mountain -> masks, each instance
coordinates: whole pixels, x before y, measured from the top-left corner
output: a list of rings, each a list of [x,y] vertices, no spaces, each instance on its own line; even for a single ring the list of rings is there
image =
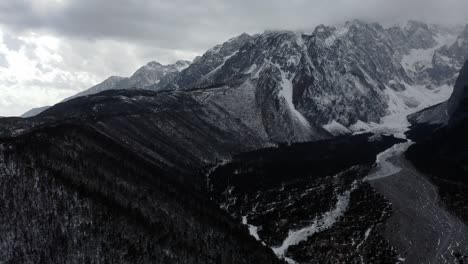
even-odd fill
[[[124,89],[137,88],[142,89],[152,85],[160,82],[162,78],[174,78],[177,73],[186,68],[190,65],[190,61],[177,61],[176,63],[164,66],[157,62],[151,62],[137,70],[132,76],[124,80],[116,85],[115,89]]]
[[[98,93],[104,91],[113,89],[122,81],[126,79],[127,78],[116,76],[111,76],[102,82],[88,89],[73,96],[67,98],[62,101],[67,101],[74,98],[82,96],[85,96]]]
[[[249,35],[244,33],[239,36],[230,39],[226,42],[210,49],[202,56],[194,60],[188,68],[184,70],[171,82],[165,81],[160,84],[156,84],[150,89],[156,90],[165,89],[163,90],[185,89],[192,88],[203,78],[220,67],[231,57],[238,52],[240,48],[250,40],[253,38]]]
[[[179,60],[173,64],[163,65],[155,61],[150,62],[140,68],[131,76],[127,78],[116,76],[112,76],[100,83],[88,89],[70,97],[64,99],[63,101],[67,101],[74,98],[98,93],[104,91],[114,89],[141,89],[160,82],[163,77],[168,83],[178,73],[190,65],[190,61]],[[30,117],[38,114],[49,107],[41,107],[30,110],[21,116],[24,117]]]
[[[429,110],[412,115],[409,119],[413,124],[408,136],[416,142],[405,154],[419,167],[430,161],[426,169],[441,188],[443,200],[457,215],[464,217],[466,159],[465,134],[465,75],[461,73],[451,99],[446,101],[452,92],[451,84],[455,83],[458,55],[444,55],[448,62],[442,67],[439,58],[464,40],[464,31],[414,21],[386,28],[378,24],[354,20],[339,26],[318,26],[313,32],[269,31],[255,35],[242,34],[209,50],[189,65],[183,63],[166,70],[158,63],[149,63],[127,79],[113,78],[94,91],[103,91],[63,101],[30,118],[0,118],[0,209],[0,259],[10,262],[26,262],[33,259],[39,262],[196,263],[279,263],[283,261],[305,263],[325,262],[342,263],[397,263],[409,254],[412,260],[424,255],[431,261],[451,254],[445,241],[441,241],[444,252],[440,257],[437,246],[426,252],[404,252],[400,249],[413,249],[411,232],[403,228],[427,220],[407,221],[405,226],[392,225],[395,217],[414,216],[412,203],[392,204],[396,189],[377,190],[367,179],[372,173],[398,169],[391,161],[405,159],[395,154],[389,162],[386,155],[403,152],[404,140],[381,134],[397,134],[407,129],[406,116],[429,106]],[[454,177],[444,178],[436,175],[437,168],[453,168]],[[398,184],[409,183],[400,179],[397,183],[397,193],[414,199],[419,196],[410,190],[398,190]],[[420,191],[430,185],[420,178],[414,189]],[[411,167],[406,166],[403,172],[418,176]],[[443,122],[424,122],[445,115]],[[403,234],[394,241],[391,234]],[[438,220],[428,213],[431,223]]]
[[[446,60],[454,63],[455,67],[440,66],[439,55],[446,49],[450,49],[464,37],[460,30],[412,21],[402,25],[385,28],[378,24],[354,20],[337,27],[319,26],[310,34],[286,31],[271,31],[252,36],[243,34],[209,50],[176,77],[174,82],[167,85],[159,84],[151,86],[152,90],[197,89],[208,87],[220,87],[224,85],[238,87],[248,84],[253,88],[257,107],[266,113],[277,112],[291,120],[287,126],[292,128],[297,138],[307,138],[310,130],[329,129],[332,134],[338,130],[342,133],[363,130],[404,130],[408,123],[396,121],[403,120],[406,115],[443,101],[450,96],[456,76],[456,60],[452,58]],[[266,122],[276,127],[284,124],[270,120]]]
[[[307,140],[326,130],[331,135],[346,134],[361,131],[404,131],[409,124],[401,121],[407,115],[444,101],[450,96],[459,66],[459,53],[463,53],[466,29],[434,25],[413,21],[385,28],[378,24],[353,20],[339,26],[318,26],[313,32],[305,33],[286,31],[269,31],[251,36],[244,33],[210,49],[190,64],[179,62],[180,67],[168,67],[173,70],[164,70],[159,63],[151,63],[141,68],[131,77],[116,83],[114,89],[142,88],[156,91],[165,90],[188,90],[210,88],[245,91],[236,101],[240,104],[248,97],[248,102],[254,102],[254,109],[247,114],[251,116],[258,112],[262,113],[261,122],[271,138],[283,141]],[[275,134],[276,126],[288,131],[288,138]],[[247,110],[247,106],[238,106]]]
[[[422,171],[429,175],[432,181],[437,184],[440,193],[444,202],[454,214],[458,216],[468,223],[468,206],[466,202],[468,198],[468,169],[466,165],[468,164],[468,141],[466,136],[468,133],[468,60],[460,72],[452,95],[448,101],[435,107],[421,111],[411,116],[412,125],[408,134],[411,139],[416,142],[406,153],[407,157]],[[440,116],[444,117],[442,120]]]
[[[49,108],[51,107],[49,106],[46,106],[42,107],[34,108],[28,111],[21,115],[21,117],[26,118],[35,116]]]
[[[40,263],[87,262],[152,263],[280,263],[272,251],[257,243],[240,224],[218,208],[205,194],[205,177],[202,171],[209,164],[237,153],[269,146],[260,136],[214,103],[202,104],[196,96],[186,92],[157,93],[150,91],[133,89],[104,91],[98,94],[72,99],[54,106],[37,116],[28,119],[16,118],[0,119],[0,207],[3,213],[0,217],[0,259],[9,262],[22,263],[32,259]]]
[[[163,170],[121,146],[108,137],[91,129],[70,125],[41,130],[9,142],[2,141],[0,184],[2,215],[0,219],[2,226],[0,242],[0,256],[2,260],[18,263],[24,263],[33,260],[39,263],[61,263],[65,262],[82,263],[93,263],[109,261],[120,263],[278,263],[276,256],[249,236],[239,223],[230,219],[201,195],[192,189],[171,180],[173,174]]]
[[[191,65],[189,61],[178,60],[175,64],[163,65],[155,61],[150,62],[140,68],[131,76],[127,78],[112,76],[101,83],[64,100],[65,101],[78,97],[97,93],[103,91],[114,89],[134,89],[132,88],[141,89],[159,83],[162,78],[172,76]]]

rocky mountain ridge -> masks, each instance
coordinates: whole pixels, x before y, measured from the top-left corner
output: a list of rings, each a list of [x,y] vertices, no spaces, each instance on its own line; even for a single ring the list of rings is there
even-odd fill
[[[355,20],[336,27],[320,25],[310,34],[288,31],[270,31],[255,35],[242,34],[210,49],[183,70],[170,72],[151,84],[147,81],[120,81],[121,85],[110,86],[114,89],[123,89],[134,87],[157,91],[164,90],[188,90],[214,88],[226,91],[230,90],[243,91],[242,94],[235,92],[229,96],[240,96],[236,99],[218,96],[218,100],[237,102],[231,108],[253,108],[248,116],[255,116],[256,121],[246,120],[247,124],[262,123],[272,141],[305,141],[315,137],[324,130],[333,135],[348,134],[361,131],[403,131],[408,125],[404,120],[406,115],[444,101],[450,96],[460,64],[460,57],[467,42],[465,35],[468,29],[451,28],[411,21],[403,25],[384,27],[377,23],[368,23]],[[281,127],[288,136],[277,134],[272,127]],[[244,101],[255,103],[243,106]]]

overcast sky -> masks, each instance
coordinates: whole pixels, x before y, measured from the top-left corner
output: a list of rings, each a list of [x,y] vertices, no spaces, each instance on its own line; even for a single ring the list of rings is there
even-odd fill
[[[102,81],[110,75],[129,76],[139,67],[150,61],[155,60],[165,64],[181,59],[192,59],[214,45],[241,33],[258,33],[270,29],[312,30],[317,24],[335,24],[356,18],[385,23],[399,23],[409,19],[438,23],[467,24],[468,0],[266,0],[0,0],[0,116],[19,115],[33,107],[52,104]]]

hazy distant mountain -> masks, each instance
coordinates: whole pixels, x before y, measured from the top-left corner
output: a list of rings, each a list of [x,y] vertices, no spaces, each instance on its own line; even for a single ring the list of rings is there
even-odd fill
[[[173,76],[173,74],[177,73],[191,65],[189,61],[184,61],[180,60],[173,64],[163,65],[155,61],[150,62],[140,68],[131,76],[127,78],[115,76],[110,77],[101,83],[75,95],[71,97],[64,99],[64,101],[74,98],[87,95],[93,94],[107,90],[116,89],[143,89],[154,84],[159,83],[162,78],[166,76]]]
[[[67,101],[74,98],[98,93],[104,91],[114,89],[141,89],[159,83],[162,78],[166,77],[166,80],[178,73],[189,66],[191,62],[180,60],[173,64],[163,65],[154,61],[148,63],[137,70],[132,76],[127,78],[116,76],[112,76],[100,83],[86,90],[65,99],[62,101]],[[30,117],[38,114],[47,109],[49,107],[41,107],[30,110],[21,116],[24,117]]]
[[[42,107],[34,108],[28,111],[21,115],[21,117],[26,118],[35,116],[49,108],[51,107],[49,106],[46,106]]]

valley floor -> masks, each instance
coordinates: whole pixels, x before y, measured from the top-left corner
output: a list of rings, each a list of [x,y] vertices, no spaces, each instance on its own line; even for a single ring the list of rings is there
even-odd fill
[[[378,175],[379,171],[384,173],[383,177],[373,177],[368,179],[370,184],[392,204],[393,212],[392,216],[387,220],[385,236],[396,248],[400,255],[400,260],[406,263],[464,263],[468,257],[468,227],[444,208],[440,201],[437,188],[405,158],[404,148],[387,155],[379,164],[371,175]]]
[[[271,247],[278,257],[290,263],[464,263],[468,260],[468,227],[458,218],[450,213],[441,202],[437,188],[405,158],[405,152],[412,145],[412,141],[395,140],[378,151],[372,152],[369,148],[380,140],[373,141],[371,136],[366,144],[361,137],[354,136],[349,138],[346,144],[340,146],[341,153],[349,153],[341,157],[326,157],[335,162],[350,159],[353,148],[348,144],[361,140],[360,153],[369,153],[368,158],[360,157],[357,166],[339,168],[339,173],[320,172],[320,163],[329,164],[309,155],[319,150],[323,142],[288,147],[276,150],[267,150],[250,154],[223,165],[211,175],[216,199],[222,208],[245,225],[253,237],[267,247]],[[327,148],[323,153],[335,153]],[[267,182],[275,178],[279,183]],[[300,148],[307,150],[301,154]],[[219,185],[220,178],[224,185]]]

